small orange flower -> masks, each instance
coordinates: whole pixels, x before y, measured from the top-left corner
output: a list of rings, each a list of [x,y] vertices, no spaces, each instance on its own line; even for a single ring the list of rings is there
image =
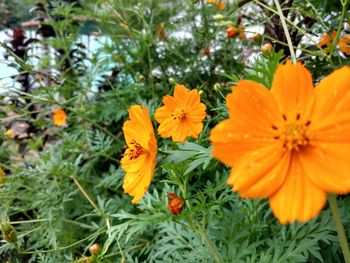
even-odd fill
[[[239,36],[239,31],[236,27],[232,26],[229,26],[226,30],[227,38],[232,39],[230,38],[235,38],[238,34]]]
[[[347,34],[340,38],[340,39],[338,43],[340,51],[347,55],[350,55],[350,34]]]
[[[62,109],[57,109],[53,111],[53,117],[54,125],[58,126],[62,126],[66,123],[67,117],[67,116],[64,110]]]
[[[252,40],[255,42],[259,43],[260,42],[262,38],[261,34],[257,33],[256,33],[252,36]]]
[[[167,95],[163,99],[164,106],[157,109],[155,113],[155,118],[160,125],[158,128],[158,133],[164,138],[172,137],[172,140],[176,142],[183,142],[189,136],[197,138],[203,127],[202,121],[203,121],[206,115],[205,110],[206,108],[204,104],[200,102],[200,94],[195,90],[188,91],[184,85],[175,85],[174,96]]]
[[[210,54],[210,49],[211,48],[207,47],[200,53],[200,57],[203,57],[211,55]]]
[[[124,192],[134,197],[131,203],[137,203],[142,197],[147,190],[152,180],[155,167],[155,163],[157,148],[157,142],[155,138],[154,130],[150,119],[148,109],[144,106],[134,105],[129,110],[129,114],[130,120],[126,121],[123,126],[123,131],[127,146],[121,161],[122,168],[126,173],[123,186]]]
[[[14,130],[13,129],[9,129],[3,134],[9,138],[13,139],[15,136]]]
[[[223,10],[225,7],[225,3],[223,1],[213,0],[207,0],[207,3],[215,5],[216,8]]]
[[[169,197],[173,198],[169,201],[168,206],[169,211],[174,215],[177,215],[181,213],[183,209],[184,203],[185,202],[174,193],[170,193],[165,197]]]
[[[337,31],[332,31],[332,33],[330,34],[323,34],[322,38],[319,40],[319,44],[325,51],[329,51],[328,50],[332,44],[333,41],[336,36]]]
[[[237,87],[233,87],[232,94],[228,95],[226,100],[230,117],[217,125],[211,132],[210,138],[214,147],[212,154],[221,161],[233,168],[227,182],[233,186],[233,191],[239,192],[241,197],[252,198],[269,198],[270,208],[281,223],[298,221],[305,222],[316,216],[325,205],[327,192],[345,194],[350,192],[350,163],[349,159],[350,153],[350,67],[343,67],[335,71],[325,78],[314,88],[310,72],[300,63],[293,64],[288,60],[285,65],[279,65],[274,77],[271,92],[265,87],[253,81],[239,81]]]

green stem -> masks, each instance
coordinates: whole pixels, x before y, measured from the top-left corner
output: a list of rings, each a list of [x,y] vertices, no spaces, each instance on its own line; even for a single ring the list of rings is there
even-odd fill
[[[331,58],[336,47],[340,36],[340,33],[342,29],[342,25],[347,12],[347,0],[343,1],[341,0],[342,8],[341,18],[340,18],[337,31],[336,33],[336,37],[334,38],[330,49],[329,56]]]
[[[350,252],[349,247],[346,236],[343,224],[342,225],[339,209],[337,205],[336,198],[337,197],[333,194],[328,194],[328,202],[332,213],[332,217],[334,222],[339,239],[341,247],[343,252],[343,256],[346,263],[350,263]]]
[[[282,25],[286,38],[290,52],[293,64],[294,63],[296,63],[296,56],[294,51],[293,46],[291,39],[286,22],[280,4],[278,0],[274,0],[277,10],[278,14],[279,14]]]
[[[214,258],[215,262],[217,263],[221,263],[223,262],[217,250],[213,245],[209,239],[204,229],[200,228],[199,227],[198,231],[202,239],[211,253]]]

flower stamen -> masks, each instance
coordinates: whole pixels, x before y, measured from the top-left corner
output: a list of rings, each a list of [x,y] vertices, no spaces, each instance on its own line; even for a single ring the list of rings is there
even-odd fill
[[[134,140],[132,140],[126,147],[126,149],[124,153],[124,156],[128,156],[130,160],[136,159],[143,153],[143,149],[141,145]]]
[[[186,115],[184,110],[180,108],[178,108],[170,115],[172,116],[174,120],[180,119],[180,120],[184,118]]]

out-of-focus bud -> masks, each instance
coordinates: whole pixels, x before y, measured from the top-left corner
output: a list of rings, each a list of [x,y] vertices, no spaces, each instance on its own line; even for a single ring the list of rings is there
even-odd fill
[[[200,58],[201,57],[209,56],[210,54],[210,49],[211,48],[207,47],[205,48],[204,48],[200,54]]]
[[[219,91],[221,89],[221,85],[219,83],[215,83],[213,88],[214,88],[215,91]]]
[[[0,187],[4,182],[4,178],[5,172],[4,171],[0,166]]]
[[[232,39],[230,38],[235,38],[237,35],[238,37],[239,31],[236,27],[232,26],[229,26],[226,30],[227,38]]]
[[[198,2],[198,0],[192,0],[192,4],[197,4]]]
[[[9,138],[13,139],[15,134],[14,133],[13,129],[9,129],[3,134]]]
[[[142,81],[145,79],[144,75],[141,74],[139,77],[139,80]]]
[[[174,193],[170,193],[165,197],[169,197],[173,198],[168,202],[168,208],[170,212],[174,215],[177,215],[181,213],[183,209],[184,203],[185,202]]]
[[[175,82],[174,78],[170,77],[168,80],[169,84],[175,84]]]
[[[122,263],[127,263],[126,259],[124,258],[126,257],[122,257],[121,262]]]
[[[200,95],[204,94],[203,93],[203,90],[199,90],[198,93]]]
[[[220,14],[217,14],[212,16],[214,20],[219,21],[224,19],[224,16]]]
[[[273,47],[272,46],[270,43],[267,43],[261,46],[261,51],[263,54],[267,54],[271,52]]]
[[[1,225],[1,230],[3,239],[10,243],[15,243],[17,241],[17,237],[15,229],[7,220],[2,220]]]
[[[130,29],[129,28],[125,23],[121,22],[119,24],[120,27],[126,30]]]
[[[262,38],[261,35],[262,34],[256,33],[252,36],[252,40],[257,43],[260,43]]]
[[[89,247],[89,250],[92,255],[95,255],[99,253],[100,251],[100,245],[96,243]]]
[[[93,255],[95,255],[99,253],[100,249],[100,245],[97,243],[94,244],[89,247],[90,254],[91,253]]]

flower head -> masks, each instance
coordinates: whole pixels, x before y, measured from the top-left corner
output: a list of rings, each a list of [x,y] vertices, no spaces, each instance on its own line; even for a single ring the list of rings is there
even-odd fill
[[[13,129],[9,129],[3,134],[6,136],[12,139],[15,137],[15,133]]]
[[[207,0],[207,3],[212,4],[217,8],[223,10],[225,7],[225,3],[223,1],[215,0]]]
[[[239,35],[240,31],[239,33],[239,29],[237,29],[237,28],[233,26],[229,26],[228,28],[227,26],[226,32],[227,38],[232,39],[230,38],[234,38]]]
[[[168,206],[169,211],[174,215],[180,214],[182,212],[184,204],[184,201],[180,198],[174,193],[170,193],[165,197],[169,197],[173,198],[169,201]]]
[[[126,173],[123,186],[124,192],[134,197],[131,203],[137,203],[142,197],[147,190],[153,177],[157,148],[157,142],[155,138],[154,130],[150,119],[148,109],[144,106],[134,105],[129,110],[129,114],[130,120],[126,121],[123,126],[123,131],[127,146],[122,159],[121,162],[122,167]]]
[[[184,85],[175,85],[174,96],[167,95],[163,99],[164,106],[157,109],[155,113],[155,118],[160,125],[157,132],[164,138],[172,137],[173,141],[178,142],[183,142],[189,136],[197,138],[203,127],[202,121],[203,121],[206,115],[205,110],[206,108],[204,104],[200,102],[200,94],[195,90],[188,91]]]
[[[336,36],[337,32],[335,30],[330,34],[323,34],[322,38],[319,40],[319,44],[324,50],[328,52],[328,50],[332,44],[333,41]]]
[[[281,223],[298,221],[305,222],[316,216],[324,206],[327,192],[344,194],[350,192],[350,157],[350,67],[344,67],[335,71],[320,82],[314,90],[310,72],[301,63],[293,64],[289,61],[284,65],[280,65],[275,73],[271,91],[265,87],[253,81],[240,81],[227,97],[227,104],[230,117],[217,125],[211,132],[210,138],[214,147],[212,154],[233,169],[228,179],[228,184],[233,186],[233,191],[239,192],[241,197],[254,198],[269,198],[270,207]]]
[[[55,109],[53,112],[53,116],[51,117],[53,117],[54,125],[58,126],[62,126],[66,123],[67,117],[67,116],[64,110],[60,108],[59,109]]]
[[[338,43],[340,51],[342,51],[344,54],[349,55],[350,55],[350,34],[347,34],[340,38],[339,42]]]

